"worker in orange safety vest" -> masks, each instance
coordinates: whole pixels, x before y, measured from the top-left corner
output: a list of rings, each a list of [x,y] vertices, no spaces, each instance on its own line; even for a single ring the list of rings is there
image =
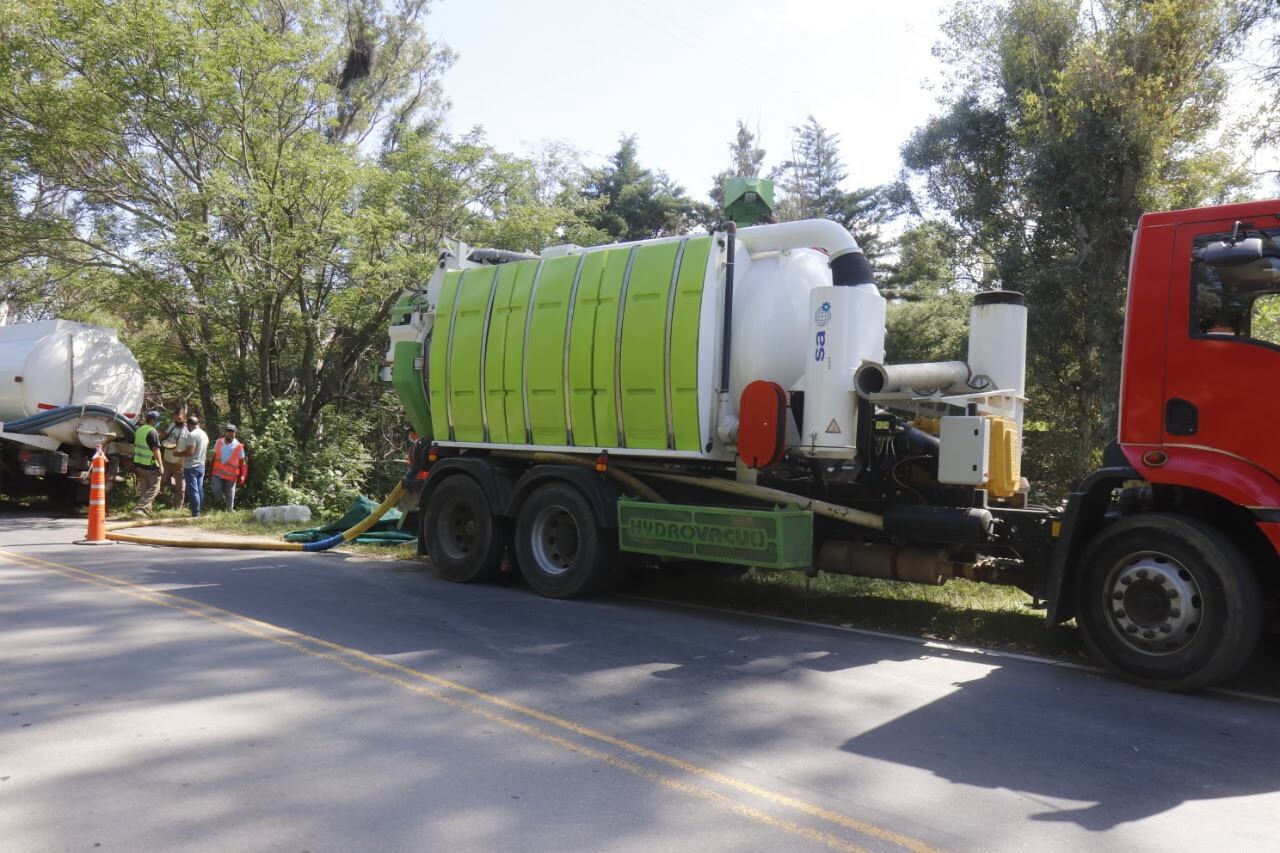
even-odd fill
[[[243,444],[236,439],[237,427],[233,424],[226,424],[223,436],[216,441],[213,450],[209,482],[210,494],[217,495],[226,511],[233,511],[237,486],[243,486],[247,479],[249,470]]]

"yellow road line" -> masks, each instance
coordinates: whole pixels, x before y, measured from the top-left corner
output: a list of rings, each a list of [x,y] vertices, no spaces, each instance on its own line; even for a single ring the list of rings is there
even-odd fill
[[[857,851],[862,849],[837,837],[755,809],[708,789],[654,772],[628,760],[561,737],[475,704],[424,686],[431,685],[533,719],[715,783],[794,810],[805,815],[919,853],[942,853],[923,841],[778,793],[531,707],[356,649],[211,605],[91,571],[22,554],[0,551],[0,556],[20,565],[39,569],[193,615],[203,619],[388,682],[416,693],[467,711],[536,738],[601,761],[673,790],[712,801],[734,812],[838,850]]]

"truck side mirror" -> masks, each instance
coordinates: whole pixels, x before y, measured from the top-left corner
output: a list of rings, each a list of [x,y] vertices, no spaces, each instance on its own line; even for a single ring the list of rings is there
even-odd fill
[[[1211,243],[1204,248],[1202,258],[1203,262],[1212,267],[1234,267],[1246,265],[1260,260],[1265,256],[1263,242],[1260,237],[1251,237],[1232,243],[1221,241]]]

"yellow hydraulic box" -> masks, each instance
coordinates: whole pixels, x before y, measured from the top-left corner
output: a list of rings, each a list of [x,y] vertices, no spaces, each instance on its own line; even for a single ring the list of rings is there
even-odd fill
[[[1021,479],[1021,452],[1016,424],[1010,419],[999,417],[990,417],[990,441],[989,478],[986,487],[990,495],[1001,498],[1008,498],[1017,493]]]

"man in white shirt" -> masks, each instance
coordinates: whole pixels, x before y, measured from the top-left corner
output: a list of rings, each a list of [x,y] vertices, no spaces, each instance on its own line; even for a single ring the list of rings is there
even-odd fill
[[[205,465],[209,441],[207,434],[200,428],[198,416],[192,415],[187,418],[187,426],[177,454],[183,461],[182,475],[185,483],[185,492],[193,517],[200,517],[203,501]]]

